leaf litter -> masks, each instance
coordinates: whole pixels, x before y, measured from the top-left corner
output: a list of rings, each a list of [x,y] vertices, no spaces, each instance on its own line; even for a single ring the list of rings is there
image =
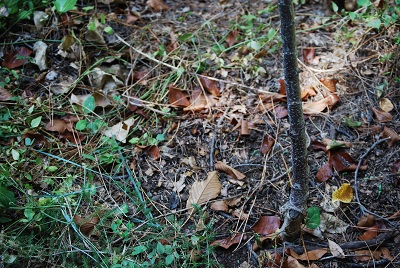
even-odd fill
[[[280,209],[287,199],[290,179],[290,132],[287,115],[286,94],[277,40],[261,43],[247,38],[257,29],[261,29],[259,35],[268,34],[257,21],[242,12],[242,2],[214,1],[208,4],[157,0],[134,4],[119,14],[123,22],[109,14],[105,24],[101,15],[92,14],[84,17],[93,29],[83,29],[79,37],[69,34],[63,36],[60,46],[44,42],[49,47],[45,50],[41,43],[32,51],[26,47],[7,47],[2,66],[11,69],[23,68],[47,72],[48,64],[58,51],[60,66],[45,75],[41,82],[33,85],[32,96],[26,99],[26,106],[47,104],[57,114],[38,126],[37,131],[25,131],[22,138],[34,140],[39,147],[49,142],[70,141],[58,144],[73,161],[80,162],[77,157],[95,158],[95,163],[104,173],[121,173],[117,162],[107,162],[105,155],[97,155],[94,148],[105,143],[99,137],[108,137],[120,142],[131,171],[137,173],[143,191],[160,204],[174,201],[176,208],[189,210],[175,213],[178,217],[199,223],[192,206],[209,213],[219,234],[225,237],[209,243],[225,250],[217,249],[217,259],[226,267],[232,267],[232,254],[241,264],[248,260],[246,243],[261,243],[260,249],[275,248],[273,237],[279,230],[281,218]],[[333,45],[334,29],[325,24],[320,30],[302,32],[300,38],[305,46],[300,50],[304,64],[301,68],[301,91],[308,135],[313,145],[315,140],[322,141],[319,150],[309,150],[312,187],[309,203],[324,210],[314,225],[320,236],[311,236],[327,246],[300,254],[281,254],[282,261],[270,262],[270,267],[303,267],[308,260],[315,267],[322,256],[329,254],[340,259],[340,264],[352,262],[341,249],[340,243],[361,240],[369,241],[391,227],[381,225],[376,218],[371,223],[357,225],[361,210],[352,193],[356,190],[363,205],[380,215],[391,215],[392,220],[398,219],[398,197],[399,147],[399,97],[393,77],[399,74],[394,71],[389,78],[380,69],[390,72],[391,61],[383,62],[369,52],[391,49],[369,41],[344,51],[339,41]],[[0,100],[11,103],[32,86],[31,81],[20,79],[19,89],[9,84],[0,87]],[[73,218],[83,234],[88,237],[103,219],[96,216],[81,217],[77,215]],[[392,257],[396,249],[377,248],[374,253],[357,251],[359,261]],[[96,183],[107,188],[106,197],[94,196],[98,201],[107,198],[120,202],[124,194],[114,186],[102,185],[103,177],[95,178]],[[104,33],[105,27],[114,23],[121,27],[113,30],[141,53],[114,41],[115,35]],[[357,169],[359,157],[379,138],[387,138],[386,144],[379,145]],[[72,10],[73,19],[64,18],[65,32],[79,28],[79,16]],[[245,9],[254,14],[266,13],[266,3],[248,3]],[[308,28],[321,23],[318,19],[305,16],[300,27]],[[173,28],[163,20],[174,20],[178,12],[186,23],[175,23]],[[198,16],[214,24],[215,32],[199,23]],[[76,130],[78,120],[88,120],[89,126],[81,131]],[[161,216],[172,212],[154,202]],[[270,28],[278,29],[279,20],[272,16]],[[226,23],[233,18],[241,25],[232,28]],[[353,176],[357,171],[360,183],[356,187]],[[2,144],[12,144],[13,140],[1,138]],[[329,258],[318,263],[319,267],[329,264]],[[106,124],[96,124],[98,118],[106,118]],[[35,65],[26,60],[33,52]],[[386,87],[379,87],[387,79],[392,79]],[[117,5],[110,1],[113,11],[117,12]],[[351,64],[344,56],[351,52]],[[353,35],[363,35],[364,27]],[[61,101],[55,104],[51,103],[51,97]],[[134,205],[124,212],[132,213]],[[217,171],[211,170],[210,159]],[[81,210],[79,215],[92,215]],[[87,44],[101,45],[95,49]],[[357,77],[353,72],[354,67],[359,72]],[[77,146],[78,154],[70,148]],[[62,117],[66,113],[76,117]],[[195,47],[202,53],[193,53]],[[36,191],[41,191],[40,186],[35,185]]]

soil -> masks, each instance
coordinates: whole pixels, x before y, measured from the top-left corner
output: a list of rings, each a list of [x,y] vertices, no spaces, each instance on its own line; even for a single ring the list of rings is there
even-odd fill
[[[277,99],[272,108],[264,107],[268,102],[262,102],[262,92],[278,92],[281,88],[279,81],[283,76],[281,51],[279,45],[274,52],[267,52],[279,42],[275,40],[267,44],[261,56],[252,58],[240,68],[236,66],[229,68],[235,57],[244,58],[251,52],[242,45],[207,59],[207,76],[218,79],[217,85],[221,93],[212,108],[194,112],[183,112],[181,108],[171,108],[177,116],[170,118],[159,117],[159,121],[144,126],[137,133],[165,134],[165,141],[158,144],[161,158],[155,159],[141,150],[132,148],[126,157],[141,184],[143,191],[152,201],[160,215],[174,213],[183,219],[187,218],[186,204],[191,186],[196,181],[204,181],[220,160],[246,176],[243,186],[223,172],[219,172],[219,179],[222,184],[221,194],[214,200],[241,199],[236,205],[223,212],[210,209],[211,202],[203,207],[207,220],[212,222],[217,235],[216,240],[230,237],[234,234],[246,234],[242,241],[226,249],[218,247],[214,255],[221,267],[259,267],[258,258],[267,250],[282,246],[280,241],[276,246],[270,238],[255,248],[257,235],[251,229],[262,216],[275,216],[282,219],[281,208],[288,200],[290,190],[291,142],[289,135],[289,117],[276,114],[276,107],[286,108],[286,103]],[[384,126],[398,134],[400,130],[400,52],[398,44],[393,43],[393,36],[399,35],[399,27],[386,27],[380,30],[370,30],[354,22],[331,19],[334,13],[326,3],[308,1],[302,5],[296,5],[296,23],[298,30],[299,59],[304,63],[299,65],[301,88],[315,88],[316,94],[303,102],[319,101],[330,92],[319,82],[321,78],[334,81],[339,103],[318,113],[305,115],[306,129],[309,141],[310,192],[307,205],[319,207],[322,213],[324,200],[330,200],[332,191],[349,182],[359,201],[354,197],[350,203],[341,203],[337,209],[326,212],[347,223],[348,227],[344,232],[324,231],[319,237],[304,229],[300,239],[292,244],[308,246],[327,245],[327,239],[340,243],[358,241],[364,230],[356,225],[363,214],[362,207],[367,209],[364,213],[374,213],[376,221],[384,225],[379,231],[383,233],[396,228],[399,216],[387,219],[400,211],[399,167],[394,165],[400,161],[400,142],[385,141],[372,148],[374,143],[390,134],[384,134]],[[171,10],[161,12],[151,11],[143,1],[131,1],[129,5],[143,16],[136,22],[126,23],[124,14],[117,11],[126,8],[124,4],[98,5],[101,12],[115,12],[117,17],[111,25],[118,35],[135,47],[149,54],[156,52],[161,44],[171,44],[171,30],[177,34],[194,33],[200,38],[207,33],[195,32],[205,23],[210,22],[207,34],[219,40],[230,31],[232,22],[238,22],[244,14],[262,14],[256,18],[256,25],[268,24],[270,27],[260,27],[259,36],[265,36],[271,28],[278,29],[280,24],[277,8],[268,13],[259,13],[277,2],[237,1],[165,1]],[[139,96],[158,80],[166,79],[171,70],[166,66],[137,55],[131,56],[126,48],[120,51],[122,43],[106,40],[105,44],[99,47],[85,47],[87,67],[100,57],[116,55],[130,62],[137,61],[135,70],[153,69],[151,79],[136,87],[127,87],[125,93],[131,96]],[[355,165],[366,151],[371,150],[361,161],[367,170],[359,170],[356,179],[354,171],[334,172],[327,181],[319,181],[317,174],[328,160],[328,153],[317,149],[315,143],[327,138],[351,143],[351,148],[341,149],[351,156]],[[69,64],[74,61],[56,55],[58,44],[49,44],[48,57],[59,73],[77,77],[78,71]],[[210,41],[198,44],[198,55],[173,53],[167,58],[168,64],[176,65],[182,60],[188,65],[210,52]],[[348,249],[346,258],[323,258],[314,262],[319,267],[359,267],[354,265],[368,262],[357,262]],[[399,236],[397,232],[383,244],[394,258],[386,267],[399,267]],[[379,120],[373,109],[381,109],[381,98],[389,99],[394,107],[390,112],[392,120]],[[177,86],[191,92],[200,84],[191,75],[184,74]],[[76,28],[76,34],[83,38],[78,26],[63,26],[49,33],[54,40],[61,40],[64,30]],[[266,134],[273,138],[274,144],[265,155],[260,150]],[[43,83],[35,83],[28,89],[37,95],[49,93]],[[89,81],[84,80],[72,93],[79,95],[91,90]],[[20,81],[20,88],[29,88],[35,75],[35,69]],[[313,47],[316,55],[305,63],[302,53]],[[42,38],[41,33],[28,32],[23,28],[17,33],[35,38]],[[363,125],[356,128],[343,123],[347,117]],[[179,192],[173,184],[183,178],[186,186]],[[115,192],[110,194],[115,201],[124,200],[123,193]],[[114,119],[116,123],[136,112],[129,112]],[[391,53],[392,59],[382,61],[382,56]],[[376,90],[385,85],[382,94],[378,96]],[[341,26],[347,29],[349,36],[345,38]],[[5,35],[4,40],[15,41],[11,35]],[[254,66],[264,67],[265,72],[258,72]],[[189,224],[198,225],[196,216]],[[99,203],[108,203],[105,196]],[[218,58],[225,63],[218,65]],[[306,266],[308,261],[299,261]]]

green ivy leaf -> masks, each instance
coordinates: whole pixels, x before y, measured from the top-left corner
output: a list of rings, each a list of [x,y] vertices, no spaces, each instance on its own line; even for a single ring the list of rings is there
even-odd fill
[[[96,106],[95,98],[92,96],[90,96],[84,101],[83,106],[84,112],[87,114],[93,112]]]
[[[133,252],[130,254],[133,256],[140,254],[146,251],[147,249],[147,247],[143,245],[138,246],[134,247]]]
[[[308,228],[312,229],[316,229],[320,224],[321,223],[319,207],[314,206],[312,207],[311,207],[307,210],[306,225]]]
[[[167,265],[167,266],[172,264],[174,261],[174,255],[170,254],[172,255],[167,255],[165,261],[165,265]]]
[[[0,207],[9,208],[10,206],[10,204],[15,203],[15,198],[14,193],[6,188],[7,187],[0,186]]]
[[[374,18],[367,22],[366,26],[369,27],[373,28],[380,29],[381,21],[379,18]]]
[[[38,127],[39,126],[41,122],[42,116],[40,116],[36,118],[31,121],[31,127],[34,128]]]
[[[86,120],[79,120],[76,124],[75,128],[79,131],[81,131],[85,129],[87,125],[88,121]]]
[[[77,1],[78,0],[55,0],[54,2],[54,6],[57,11],[57,12],[61,13],[65,13],[74,9],[76,5]]]
[[[159,255],[160,255],[164,254],[165,250],[164,246],[159,242],[157,242],[156,250]]]

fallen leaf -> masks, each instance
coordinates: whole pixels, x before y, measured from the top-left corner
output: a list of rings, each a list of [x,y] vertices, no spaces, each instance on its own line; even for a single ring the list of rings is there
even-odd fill
[[[244,119],[241,119],[240,124],[240,132],[239,132],[241,136],[246,136],[250,135],[249,124],[248,126],[248,121]]]
[[[136,21],[141,17],[139,16],[138,16],[134,13],[129,10],[129,7],[128,9],[126,23],[132,23]]]
[[[231,47],[232,47],[236,42],[238,34],[239,33],[237,29],[230,31],[226,37],[226,40],[230,48]]]
[[[261,258],[260,259],[261,255],[259,255],[259,267],[263,267],[276,268],[284,267],[282,262],[282,258],[280,254],[278,253],[268,253],[263,253],[263,254],[268,256],[266,256],[267,260],[267,263],[265,263],[265,258]]]
[[[275,142],[275,141],[270,135],[266,134],[265,135],[262,142],[261,149],[261,153],[265,155],[266,154],[271,150]]]
[[[313,60],[315,56],[315,52],[314,48],[303,48],[302,51],[303,60],[305,64],[309,64]]]
[[[162,1],[164,0],[148,0],[145,4],[153,10],[158,12],[163,11],[167,11],[171,8]]]
[[[394,259],[389,250],[385,247],[381,247],[372,251],[370,249],[362,250],[356,250],[355,253],[357,262],[358,261],[364,261],[362,262],[368,261],[374,259],[376,260],[384,258],[389,260],[393,260]]]
[[[13,97],[13,95],[7,91],[7,90],[0,86],[0,101],[7,101],[12,99]]]
[[[376,237],[377,237],[378,233],[378,227],[376,224],[375,226],[369,227],[362,235],[357,238],[362,241],[370,240]]]
[[[204,76],[200,76],[199,78],[202,85],[206,91],[207,91],[214,96],[219,97],[221,94],[219,90],[217,82],[208,78]]]
[[[134,123],[135,122],[134,118],[130,118],[122,122],[120,122],[111,127],[107,130],[104,131],[104,135],[108,137],[113,137],[118,141],[122,141],[120,142],[126,143],[126,138],[129,133],[130,126],[131,127]]]
[[[133,82],[138,82],[142,85],[147,85],[147,79],[151,78],[151,73],[147,70],[136,70],[138,71],[133,71],[131,77]]]
[[[314,88],[315,87],[310,86],[309,87],[301,88],[301,98],[302,100],[306,100],[308,97],[312,96],[316,96],[317,93],[316,92]]]
[[[187,107],[190,105],[190,101],[188,99],[188,94],[176,87],[172,84],[170,84],[169,87],[169,102],[172,106],[177,107]]]
[[[99,223],[100,219],[98,216],[92,215],[88,216],[84,218],[78,215],[74,215],[74,220],[80,231],[86,236],[89,236],[93,231],[96,224]]]
[[[237,209],[235,209],[232,214],[232,216],[236,217],[238,220],[243,221],[248,220],[250,216],[249,214],[245,213],[241,210]]]
[[[279,229],[280,225],[280,220],[278,217],[274,216],[263,216],[252,226],[253,231],[261,235],[268,235],[273,234]]]
[[[174,191],[177,193],[179,193],[186,187],[185,180],[186,176],[183,174],[181,174],[181,178],[177,181],[173,183],[174,187]]]
[[[222,185],[219,180],[217,171],[209,172],[207,179],[204,181],[198,181],[193,184],[189,192],[189,197],[186,204],[186,208],[192,208],[194,204],[201,204],[217,197],[221,191]]]
[[[286,87],[285,83],[283,79],[279,79],[281,80],[278,80],[279,84],[280,84],[279,93],[280,94],[284,96],[286,96]]]
[[[216,101],[213,97],[208,95],[204,95],[201,89],[199,88],[195,88],[192,93],[190,97],[190,105],[187,107],[183,108],[183,111],[189,111],[193,112],[200,111],[211,108],[211,107],[215,105]]]
[[[215,169],[218,170],[225,172],[227,175],[235,179],[239,180],[243,180],[247,177],[244,174],[233,168],[221,161],[217,161],[215,164]]]
[[[327,108],[331,109],[334,105],[338,103],[339,99],[337,95],[332,93],[325,97],[325,98],[315,102],[309,102],[304,104],[303,107],[303,113],[306,114],[316,114],[321,112]]]
[[[344,203],[349,203],[352,201],[353,195],[353,191],[349,183],[343,183],[340,187],[340,188],[333,192],[332,195],[332,202],[339,201],[343,202]]]
[[[170,32],[170,42],[167,46],[167,48],[166,46],[168,52],[171,52],[177,49],[178,49],[179,45],[178,39],[174,31],[172,29]]]
[[[318,151],[321,150],[325,152],[329,151],[326,149],[326,145],[321,142],[317,140],[312,140],[311,143],[311,147],[314,151]]]
[[[395,173],[399,173],[400,171],[400,159],[398,159],[398,160],[394,162],[392,169],[392,171],[390,172]]]
[[[227,212],[229,211],[229,207],[228,206],[224,200],[218,200],[220,201],[216,201],[211,204],[211,209],[215,210],[216,211],[220,211]]]
[[[389,147],[393,146],[394,144],[400,140],[400,136],[393,130],[392,129],[385,126],[383,130],[380,135],[381,135],[382,138],[388,138],[390,139],[386,141]]]
[[[72,143],[76,144],[80,144],[82,141],[86,139],[86,135],[82,133],[80,133],[74,130],[72,131],[67,130],[62,133],[60,133],[60,137],[66,139]]]
[[[218,240],[211,243],[211,246],[217,245],[223,248],[227,249],[231,246],[237,244],[241,243],[239,242],[246,239],[246,236],[243,234],[236,234],[236,235],[232,237],[228,237],[224,239]]]
[[[335,257],[341,258],[345,258],[344,252],[342,248],[336,243],[333,241],[329,239],[328,240],[328,244],[331,254]]]
[[[375,118],[378,122],[383,123],[387,122],[391,122],[393,118],[393,116],[389,113],[373,107],[371,109],[373,112],[375,116]]]
[[[320,81],[322,84],[330,90],[330,92],[336,92],[336,85],[338,81],[337,79],[329,78],[321,78]]]
[[[322,142],[326,147],[327,150],[337,149],[344,148],[350,148],[352,145],[352,143],[343,141],[329,139],[325,138]]]
[[[149,146],[148,146],[144,149],[145,153],[153,158],[153,159],[158,160],[160,157],[160,152],[159,148],[155,145],[151,145]]]
[[[277,106],[275,109],[276,118],[279,119],[285,118],[288,114],[288,110],[285,107],[281,106]]]
[[[334,151],[329,151],[329,157],[328,162],[337,172],[348,171],[355,171],[357,167],[357,165],[350,155],[342,150],[336,150]],[[366,170],[368,166],[364,165],[361,165],[359,169],[360,170]]]
[[[349,225],[335,216],[332,215],[327,213],[322,212],[321,215],[321,223],[319,227],[322,232],[328,231],[327,232],[332,234],[343,233],[346,231],[349,226]]]
[[[47,144],[47,139],[41,134],[36,133],[31,131],[27,131],[22,137],[24,138],[22,139],[27,139],[27,138],[34,142],[33,143],[33,144],[35,148],[41,148]]]
[[[286,268],[304,268],[304,266],[297,261],[299,260],[297,260],[293,257],[292,256],[288,256],[285,262],[284,263],[283,267]]]
[[[394,106],[391,101],[387,98],[382,98],[379,103],[381,109],[385,112],[389,112],[393,110]]]
[[[55,119],[50,121],[45,125],[45,129],[48,131],[52,131],[61,133],[65,131],[67,128],[67,123],[63,120],[59,119]]]
[[[361,216],[359,220],[358,221],[357,226],[360,227],[369,227],[373,226],[374,222],[375,224],[375,219],[373,215],[368,214],[366,215]]]
[[[316,176],[319,182],[324,182],[331,178],[333,175],[333,171],[331,165],[329,163],[325,163],[318,171]]]
[[[13,50],[6,54],[2,63],[2,66],[6,68],[13,69],[22,66],[28,62],[28,56],[32,55],[32,50],[29,49],[25,47],[17,47],[17,48]]]
[[[327,248],[322,248],[320,249],[313,250],[306,252],[302,253],[304,254],[298,255],[297,253],[290,249],[290,255],[296,259],[305,261],[310,260],[308,261],[318,260],[329,251],[328,250]]]

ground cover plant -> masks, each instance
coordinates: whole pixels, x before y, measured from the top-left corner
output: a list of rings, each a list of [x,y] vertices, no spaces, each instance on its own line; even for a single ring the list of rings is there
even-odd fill
[[[400,170],[399,129],[400,112],[399,29],[400,1],[295,1],[295,15],[300,85],[306,131],[310,173],[307,206],[299,237],[290,243],[280,240],[284,209],[294,182],[290,160],[291,147],[286,91],[283,81],[282,44],[277,1],[81,1],[6,1],[0,2],[0,265],[6,267],[355,267],[399,267],[399,174]]]

